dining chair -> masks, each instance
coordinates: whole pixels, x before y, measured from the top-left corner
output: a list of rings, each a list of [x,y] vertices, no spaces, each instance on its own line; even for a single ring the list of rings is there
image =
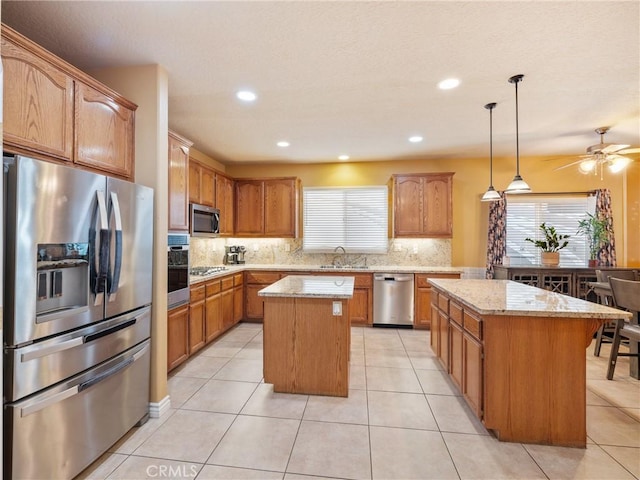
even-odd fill
[[[618,356],[640,357],[637,348],[633,349],[631,342],[640,342],[640,325],[638,325],[638,313],[640,310],[640,281],[627,280],[611,277],[609,281],[611,285],[613,297],[617,307],[632,312],[634,316],[632,322],[627,322],[623,319],[619,319],[615,321],[615,327],[608,367],[607,378],[609,380],[613,379],[614,372]],[[629,353],[620,353],[619,348],[622,339],[629,339]]]
[[[602,343],[612,343],[615,329],[615,321],[610,321],[601,325],[596,334],[596,340],[594,348],[594,356],[599,357]],[[608,283],[610,278],[621,278],[627,280],[637,280],[637,271],[633,270],[595,270],[597,282],[604,283]],[[598,295],[598,303],[609,306],[615,307],[615,303],[611,295]]]

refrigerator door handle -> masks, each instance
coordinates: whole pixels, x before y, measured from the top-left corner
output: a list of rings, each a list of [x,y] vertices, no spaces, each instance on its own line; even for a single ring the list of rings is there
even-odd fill
[[[21,417],[25,417],[43,409],[49,406],[62,401],[79,393],[79,389],[78,384],[74,386],[61,392],[54,394],[34,403],[21,408],[20,413]]]
[[[111,206],[113,210],[115,225],[115,253],[113,274],[109,283],[109,301],[114,301],[117,293],[122,263],[123,244],[122,229],[122,222],[118,196],[114,191],[110,193]]]
[[[98,305],[102,304],[104,298],[104,294],[107,278],[107,270],[109,255],[109,233],[106,200],[104,191],[98,190],[96,193],[97,198],[98,218],[100,231],[99,234],[99,246],[97,272],[94,270],[95,276],[92,280],[92,289],[95,296],[94,305]],[[92,236],[92,249],[96,251],[95,238],[95,233]],[[95,269],[95,261],[93,261],[91,267]]]

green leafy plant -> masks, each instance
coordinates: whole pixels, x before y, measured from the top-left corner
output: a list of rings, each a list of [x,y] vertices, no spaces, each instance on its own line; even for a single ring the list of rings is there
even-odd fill
[[[557,252],[565,247],[569,244],[568,239],[571,235],[559,234],[553,226],[548,226],[543,222],[539,227],[542,231],[544,235],[544,240],[536,240],[529,238],[525,238],[525,241],[528,241],[532,243],[538,248],[542,249],[543,252]]]
[[[589,244],[590,259],[595,260],[602,245],[607,240],[607,220],[599,218],[595,215],[587,213],[585,218],[578,222],[578,230],[575,234],[587,236]]]

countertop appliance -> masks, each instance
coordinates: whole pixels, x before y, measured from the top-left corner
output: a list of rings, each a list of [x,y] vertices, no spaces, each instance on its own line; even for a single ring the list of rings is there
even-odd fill
[[[245,256],[246,248],[243,246],[229,245],[231,246],[225,246],[224,264],[234,265],[237,264],[245,264]]]
[[[414,275],[403,273],[375,273],[373,287],[373,326],[404,326],[408,328],[413,328],[414,304]]]
[[[189,276],[189,246],[190,240],[188,235],[184,234],[168,234],[168,275],[167,279],[168,289],[168,295],[167,304],[169,309],[188,303],[190,299]]]
[[[220,210],[215,208],[197,204],[190,204],[190,230],[191,236],[198,237],[218,237],[220,233]]]
[[[3,478],[72,478],[95,460],[137,423],[147,418],[149,401],[150,345],[153,226],[153,190],[143,186],[52,163],[17,156],[4,158],[5,212],[4,357],[4,445]]]

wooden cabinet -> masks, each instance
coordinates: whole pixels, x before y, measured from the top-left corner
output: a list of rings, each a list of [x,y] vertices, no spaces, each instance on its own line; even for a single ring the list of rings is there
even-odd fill
[[[2,24],[2,38],[1,49],[4,72],[3,141],[6,150],[36,152],[62,160],[71,161],[73,152],[74,80],[54,63],[56,59],[46,51],[29,42],[9,28]]]
[[[184,305],[168,311],[167,317],[167,370],[170,371],[182,363],[188,358],[189,352],[189,305]]]
[[[90,86],[76,82],[75,101],[75,148],[74,162],[78,164],[114,174],[126,178],[133,178],[134,152],[134,111],[118,102],[111,96]]]
[[[271,272],[249,271],[245,275],[245,319],[252,321],[262,321],[264,316],[264,299],[258,296],[258,292],[267,286],[278,281],[281,277],[280,272]]]
[[[233,276],[233,318],[234,324],[240,322],[244,317],[244,277],[243,273],[238,273]]]
[[[463,333],[462,326],[451,320],[449,323],[449,339],[450,343],[449,348],[449,371],[451,378],[460,390],[463,382]]]
[[[482,418],[483,401],[483,347],[480,341],[465,330],[463,338],[463,359],[464,369],[463,382],[461,390],[470,407],[479,418]]]
[[[199,284],[190,288],[189,321],[189,355],[193,354],[205,346],[206,342],[205,319],[205,284]]]
[[[189,148],[193,143],[170,131],[168,138],[168,144],[169,148],[168,157],[169,166],[168,187],[169,214],[168,225],[168,230],[177,232],[181,231],[185,232],[189,232],[189,203],[188,199],[189,187]]]
[[[215,181],[215,171],[212,169],[190,158],[189,163],[189,202],[211,207],[215,207],[216,198],[215,193],[216,186]]]
[[[220,210],[220,236],[230,236],[234,234],[234,180],[216,171],[215,180],[216,185],[215,190],[216,198],[215,207]]]
[[[349,319],[351,325],[362,325],[364,326],[372,324],[372,303],[373,299],[372,274],[354,274],[354,288],[353,297],[348,301],[349,311]]]
[[[288,237],[295,237],[297,233],[298,182],[296,178],[288,177],[286,178],[262,179],[250,179],[236,180],[235,187],[235,202],[236,208],[235,231],[236,235],[249,236]]]
[[[5,151],[25,154],[44,159],[69,161],[87,168],[131,180],[134,172],[134,117],[137,106],[102,84],[6,26],[2,24],[2,56],[4,72],[4,128],[3,143]]]
[[[453,173],[429,173],[427,174],[393,175],[394,209],[394,237],[415,237],[452,238],[452,197]]]
[[[233,276],[226,276],[221,281],[221,311],[223,327],[225,331],[234,325],[234,307]]]
[[[429,278],[448,278],[455,279],[460,278],[460,274],[456,273],[432,273],[424,274],[420,273],[415,275],[414,294],[414,303],[415,307],[414,318],[414,329],[427,329],[431,328],[432,319],[431,300],[431,284],[427,282]]]
[[[222,333],[223,329],[222,306],[220,288],[220,280],[212,280],[205,283],[206,292],[205,309],[205,323],[206,343],[208,343],[214,339]]]

